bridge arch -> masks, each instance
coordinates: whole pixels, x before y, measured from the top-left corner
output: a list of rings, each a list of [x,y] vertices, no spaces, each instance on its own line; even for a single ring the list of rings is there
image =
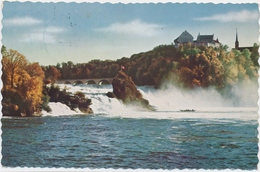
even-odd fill
[[[69,84],[73,85],[84,84],[97,84],[99,85],[112,84],[112,82],[114,78],[91,78],[81,79],[77,78],[79,79],[71,79],[57,80],[56,83],[59,84]]]
[[[110,84],[108,80],[104,79],[102,81],[101,79],[98,83],[98,85],[106,85]]]
[[[86,83],[87,85],[91,84],[95,84],[97,83],[93,80],[90,80],[86,81]]]
[[[72,83],[75,85],[79,85],[84,83],[83,82],[79,80],[76,81]]]

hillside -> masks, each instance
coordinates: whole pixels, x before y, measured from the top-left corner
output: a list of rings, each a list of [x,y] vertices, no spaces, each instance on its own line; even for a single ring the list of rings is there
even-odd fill
[[[55,66],[48,66],[43,68],[45,72],[45,78],[50,80],[57,79],[60,75],[60,79],[99,78],[110,77],[114,77],[119,70],[123,67],[126,74],[132,77],[135,84],[140,86],[147,85],[159,87],[164,83],[173,84],[179,87],[192,89],[198,87],[206,88],[212,86],[220,90],[233,85],[238,82],[246,80],[255,80],[258,76],[257,72],[259,66],[257,61],[259,55],[258,50],[258,46],[255,44],[252,52],[246,49],[242,52],[235,49],[228,51],[227,46],[221,46],[220,48],[204,47],[206,46],[195,47],[190,44],[185,45],[181,45],[177,48],[173,45],[161,45],[156,47],[150,51],[132,55],[130,58],[124,57],[115,61],[109,60],[102,61],[100,60],[93,60],[86,63],[74,64],[70,61],[66,63],[64,62]]]

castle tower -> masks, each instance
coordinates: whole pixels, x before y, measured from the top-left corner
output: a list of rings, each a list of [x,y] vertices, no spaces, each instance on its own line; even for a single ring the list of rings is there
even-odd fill
[[[237,31],[237,27],[236,29],[236,36],[235,49],[238,49],[239,47],[238,36]]]

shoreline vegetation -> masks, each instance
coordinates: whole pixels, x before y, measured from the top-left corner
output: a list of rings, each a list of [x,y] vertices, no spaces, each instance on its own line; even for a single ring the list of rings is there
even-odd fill
[[[15,50],[8,50],[3,45],[1,50],[2,56],[2,78],[3,86],[1,92],[3,97],[2,102],[2,110],[3,116],[41,116],[41,110],[52,111],[48,105],[49,102],[60,102],[66,105],[72,109],[79,109],[85,114],[93,113],[91,106],[92,102],[81,91],[73,94],[60,89],[55,83],[58,79],[108,78],[114,78],[113,83],[113,92],[109,92],[106,96],[120,99],[125,104],[138,104],[150,110],[155,110],[149,104],[148,100],[143,99],[141,94],[136,88],[136,86],[153,86],[158,89],[163,89],[169,85],[173,85],[181,89],[188,90],[198,88],[214,88],[224,97],[232,97],[232,87],[240,83],[245,82],[252,81],[257,83],[259,66],[258,61],[259,54],[258,50],[259,46],[255,43],[251,52],[247,49],[241,52],[236,49],[228,50],[228,47],[222,45],[218,48],[202,46],[197,47],[189,43],[178,47],[172,45],[161,45],[156,47],[152,50],[133,55],[129,58],[123,57],[117,60],[92,60],[88,62],[74,64],[72,61],[59,63],[56,65],[42,66],[38,63],[31,63],[27,61],[25,56]],[[129,86],[123,87],[126,82]]]

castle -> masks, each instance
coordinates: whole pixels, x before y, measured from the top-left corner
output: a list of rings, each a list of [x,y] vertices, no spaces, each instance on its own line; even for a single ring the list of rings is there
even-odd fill
[[[198,40],[194,40],[193,36],[185,30],[179,37],[174,40],[175,46],[178,47],[179,47],[180,44],[184,44],[191,43],[196,46],[204,45],[204,46],[208,47],[212,46],[213,47],[219,47],[220,45],[220,43],[218,39],[214,40],[214,34],[210,35],[200,35],[200,33],[198,34],[197,39]]]

